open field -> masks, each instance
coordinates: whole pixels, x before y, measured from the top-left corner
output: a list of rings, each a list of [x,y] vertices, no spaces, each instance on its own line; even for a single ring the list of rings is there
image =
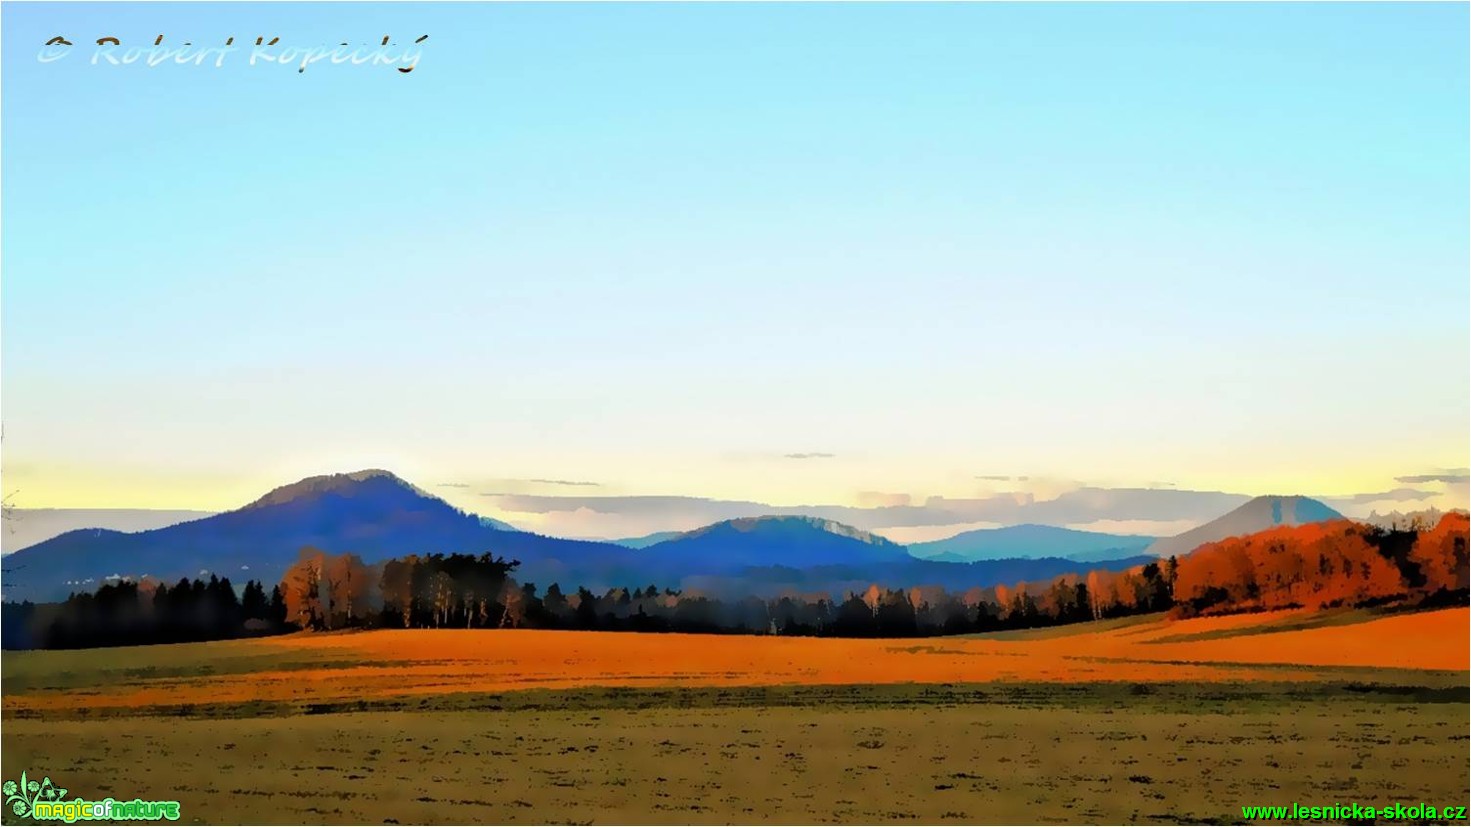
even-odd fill
[[[5,653],[4,715],[94,715],[153,708],[172,711],[206,706],[336,703],[462,693],[611,686],[640,687],[691,686],[852,685],[895,683],[1260,681],[1379,680],[1420,683],[1463,679],[1468,669],[1468,609],[1377,616],[1365,612],[1315,615],[1282,612],[1173,622],[1155,617],[983,636],[893,640],[522,631],[398,630],[100,650]]]
[[[913,687],[792,691],[776,706],[732,689],[724,699],[678,691],[645,701],[640,691],[617,697],[548,693],[534,709],[342,713],[237,719],[139,717],[107,721],[5,722],[4,778],[42,769],[68,787],[97,797],[147,795],[181,800],[185,821],[242,823],[527,822],[629,823],[816,822],[1237,822],[1241,804],[1348,801],[1465,803],[1468,793],[1465,693],[1415,698],[1390,693],[1322,691],[1294,695],[1278,685],[1248,695],[1226,689],[1203,700],[1188,687],[1166,684],[1143,696],[1121,688],[1050,685],[919,696]]]
[[[5,653],[3,778],[43,771],[78,796],[178,798],[187,822],[305,823],[688,822],[1239,822],[1242,804],[1468,802],[1467,609],[1401,615],[1284,613],[1169,623],[1158,617],[974,637],[913,640],[849,640],[536,632],[379,632],[111,650]]]

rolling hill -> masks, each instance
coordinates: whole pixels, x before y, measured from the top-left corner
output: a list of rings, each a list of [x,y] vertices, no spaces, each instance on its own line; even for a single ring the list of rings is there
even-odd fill
[[[6,554],[23,549],[73,530],[98,528],[124,532],[134,532],[164,527],[186,521],[210,516],[215,512],[186,510],[120,509],[17,508],[9,511],[0,540],[0,551]]]
[[[1149,546],[1144,552],[1155,557],[1184,556],[1205,543],[1215,542],[1231,537],[1246,535],[1278,526],[1294,526],[1344,518],[1338,512],[1318,501],[1304,496],[1259,496],[1218,518],[1174,537],[1162,538]]]
[[[862,591],[873,583],[888,588],[940,587],[959,594],[972,587],[1049,580],[1062,574],[1081,574],[1090,570],[1121,571],[1153,561],[1153,557],[1138,556],[1084,563],[1058,558],[983,560],[965,563],[916,559],[876,562],[863,565],[835,564],[797,568],[779,565],[748,567],[738,572],[724,575],[690,575],[682,580],[684,586],[729,599],[752,595],[770,599],[785,594],[822,592],[836,596]]]
[[[1120,535],[1082,531],[1050,526],[1029,524],[992,529],[983,529],[965,532],[943,540],[911,544],[908,549],[913,556],[928,560],[954,562],[971,562],[983,560],[1059,558],[1081,562],[1116,559],[1138,555],[1159,538],[1136,535]]]
[[[6,556],[5,599],[54,599],[74,590],[91,590],[105,577],[150,575],[165,581],[212,572],[239,581],[254,577],[274,583],[296,557],[300,548],[309,545],[337,552],[353,551],[369,562],[411,553],[488,551],[525,561],[524,573],[536,576],[615,568],[633,552],[617,545],[557,539],[496,527],[417,488],[386,471],[374,470],[309,478],[274,490],[240,509],[135,534],[92,529],[75,530]]]
[[[837,564],[859,565],[883,562],[900,562],[909,558],[904,547],[886,539],[833,521],[801,516],[767,516],[719,522],[649,546],[644,551],[646,559],[718,571],[732,571],[747,567],[779,565],[796,568]]]
[[[55,601],[74,591],[93,591],[107,578],[151,576],[164,581],[215,574],[239,583],[252,578],[275,584],[305,545],[336,553],[353,552],[369,563],[410,554],[488,552],[521,561],[515,575],[519,581],[603,590],[614,586],[716,584],[763,593],[788,585],[837,593],[876,582],[892,586],[930,584],[962,589],[1078,571],[1082,563],[1058,558],[953,562],[914,559],[904,546],[840,523],[806,516],[771,516],[724,521],[635,548],[613,543],[560,539],[515,530],[500,522],[463,511],[384,470],[317,476],[275,489],[240,509],[133,533],[101,529],[74,530],[6,556],[4,596],[7,600]],[[1112,569],[1130,566],[1139,559],[1121,552],[1118,559],[1088,564]]]
[[[729,520],[673,536],[644,548],[641,565],[667,578],[652,582],[676,582],[708,594],[737,599],[744,596],[773,597],[790,592],[823,592],[838,596],[879,583],[889,588],[936,586],[962,591],[971,587],[1049,578],[1095,566],[1111,570],[1123,569],[1152,560],[1127,551],[1085,566],[1075,561],[1054,557],[965,561],[924,560],[913,557],[905,547],[886,539],[841,523],[812,517],[783,515]]]
[[[675,531],[662,531],[639,537],[617,539],[609,541],[615,544],[629,548],[642,549],[680,536],[683,532]]]

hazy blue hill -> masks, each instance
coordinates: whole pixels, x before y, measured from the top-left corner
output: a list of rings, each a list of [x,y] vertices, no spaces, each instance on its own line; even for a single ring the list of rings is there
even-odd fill
[[[629,548],[638,549],[643,549],[658,543],[678,537],[683,532],[673,531],[655,532],[641,537],[617,539],[609,541],[615,544]]]
[[[1156,560],[1148,556],[1132,556],[1125,558],[1084,564],[1059,558],[990,560],[965,563],[931,561],[912,558],[864,565],[828,565],[799,568],[777,565],[748,568],[728,575],[694,576],[685,578],[684,586],[727,597],[754,595],[771,598],[784,594],[821,592],[840,598],[845,594],[865,591],[872,583],[889,588],[910,588],[920,586],[940,586],[953,593],[961,593],[975,586],[988,587],[1000,584],[1012,585],[1022,581],[1046,581],[1063,574],[1079,574],[1095,569],[1119,571]]]
[[[908,549],[913,556],[934,561],[963,562],[987,560],[1060,558],[1083,562],[1124,558],[1139,554],[1159,538],[1136,535],[1120,535],[1075,530],[1051,526],[1026,524],[1001,528],[969,531],[938,541],[911,544]]]
[[[520,530],[506,522],[489,517],[483,516],[479,516],[478,518],[482,525],[492,528],[504,531],[518,531]]]
[[[954,552],[943,552],[930,556],[922,556],[916,555],[916,559],[921,559],[931,562],[966,563],[973,562],[961,554]],[[912,545],[910,550],[913,551]]]
[[[91,590],[109,576],[153,576],[166,582],[211,572],[238,582],[255,578],[274,585],[305,545],[332,553],[355,552],[369,563],[409,554],[489,552],[520,561],[516,579],[544,589],[554,581],[566,591],[582,585],[599,592],[618,586],[682,587],[711,580],[768,592],[781,583],[831,591],[853,584],[940,585],[957,589],[1044,578],[1084,568],[1077,562],[1059,559],[986,561],[975,563],[916,560],[902,545],[837,522],[802,516],[776,516],[726,521],[677,535],[638,549],[615,544],[560,539],[500,528],[504,524],[462,511],[383,470],[314,477],[284,486],[239,509],[157,529],[130,533],[93,529],[72,531],[6,556],[5,598],[54,601],[74,590]],[[1098,565],[1121,568],[1125,560]]]
[[[1057,557],[996,559],[974,562],[915,559],[903,545],[834,521],[802,516],[770,516],[720,522],[648,547],[641,562],[684,586],[732,597],[751,595],[770,597],[786,592],[825,592],[837,596],[878,583],[891,588],[936,585],[955,591],[1021,581],[1049,579],[1063,573],[1080,573],[1094,567],[1119,570],[1152,560],[1137,554],[1139,545],[1100,562],[1085,564]]]
[[[94,581],[112,575],[151,575],[167,581],[208,571],[237,580],[256,578],[275,583],[303,546],[312,545],[334,553],[352,551],[369,562],[412,553],[487,551],[528,562],[523,571],[534,576],[584,568],[616,568],[620,557],[634,553],[616,545],[565,540],[501,529],[420,490],[388,472],[375,470],[310,478],[275,490],[243,508],[193,521],[133,534],[87,530],[71,532],[6,556],[6,568],[16,570],[5,578],[6,599],[50,599],[67,594],[70,582]]]
[[[28,547],[77,529],[107,529],[124,532],[134,532],[158,528],[213,515],[210,511],[109,508],[99,509],[77,508],[16,508],[9,511],[9,517],[0,533],[0,550],[7,553]]]
[[[780,565],[798,568],[837,564],[862,565],[886,562],[901,562],[909,558],[905,548],[891,541],[840,523],[806,516],[768,516],[719,522],[650,546],[644,550],[645,558],[667,566],[682,566],[694,570],[725,571],[754,566]]]
[[[1186,555],[1203,544],[1262,531],[1281,525],[1291,526],[1342,519],[1343,515],[1319,501],[1303,496],[1260,496],[1251,500],[1221,517],[1176,536],[1159,540],[1147,548],[1147,553],[1160,557]]]

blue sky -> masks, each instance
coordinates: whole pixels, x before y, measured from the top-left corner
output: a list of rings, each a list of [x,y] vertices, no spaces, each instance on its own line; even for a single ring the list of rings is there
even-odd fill
[[[1394,477],[1465,465],[1468,448],[1468,26],[1466,5],[952,5],[334,5],[8,4],[3,8],[3,363],[6,487],[34,506],[228,508],[301,475],[382,465],[416,481],[558,493],[533,479],[596,482],[602,492],[851,504],[867,494],[974,496],[985,475],[1025,475],[1057,486],[1169,484],[1230,492],[1349,494],[1391,489]],[[300,46],[428,37],[415,72],[368,66],[254,67],[238,52],[223,67],[90,65],[91,42],[105,35],[144,45],[162,33],[168,43],[273,37]],[[63,60],[39,63],[40,44],[60,34],[77,44]]]

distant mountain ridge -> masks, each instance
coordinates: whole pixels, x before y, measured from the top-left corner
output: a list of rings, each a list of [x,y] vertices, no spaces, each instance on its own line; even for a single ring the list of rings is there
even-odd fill
[[[629,548],[639,549],[646,548],[660,542],[677,537],[684,532],[676,531],[661,531],[639,537],[634,537],[611,540],[610,542]]]
[[[701,564],[702,568],[716,566],[721,570],[731,570],[749,566],[782,565],[797,568],[826,565],[903,561],[909,557],[904,547],[887,539],[834,521],[804,516],[767,516],[718,522],[652,545],[643,550],[647,559],[655,559],[666,564],[680,562]]]
[[[135,532],[153,529],[210,516],[217,512],[210,511],[113,508],[17,508],[10,510],[0,535],[0,552],[9,553],[23,549],[73,530],[84,529],[101,529],[122,532]]]
[[[984,560],[966,563],[925,560],[910,557],[901,561],[875,562],[861,565],[839,564],[800,568],[778,565],[748,567],[738,572],[724,575],[691,575],[682,579],[685,586],[727,598],[750,596],[773,598],[785,594],[823,592],[836,596],[862,591],[873,583],[892,589],[939,586],[950,592],[963,592],[970,588],[1046,580],[1065,574],[1082,574],[1090,570],[1121,571],[1155,561],[1153,557],[1137,555],[1129,557],[1086,564],[1058,558]]]
[[[968,531],[943,540],[909,544],[910,554],[922,559],[958,562],[986,560],[1059,558],[1081,562],[1129,557],[1140,554],[1160,538],[1140,535],[1118,535],[1077,530],[1045,525],[1024,524],[999,528]]]
[[[385,481],[404,489],[422,499],[442,501],[437,497],[383,469],[367,469],[361,471],[308,477],[296,482],[277,487],[261,497],[236,511],[247,511],[308,500],[330,494],[348,497],[362,496],[366,489],[365,485]]]
[[[1282,525],[1294,526],[1340,519],[1345,519],[1343,515],[1321,502],[1305,496],[1282,496],[1271,495],[1256,497],[1223,516],[1174,537],[1160,539],[1146,549],[1146,553],[1157,557],[1182,556],[1207,543],[1216,542],[1231,537],[1247,535]]]
[[[632,551],[612,544],[557,539],[503,528],[460,510],[383,470],[312,477],[277,489],[239,509],[162,528],[128,534],[87,529],[69,532],[7,556],[6,599],[50,599],[76,588],[93,588],[100,579],[114,575],[151,576],[169,580],[211,572],[237,580],[260,578],[275,583],[303,546],[314,546],[337,553],[352,551],[369,562],[412,553],[492,551],[508,558],[525,557],[532,575],[571,573],[616,563]]]
[[[916,560],[903,545],[838,522],[807,516],[765,516],[724,521],[633,548],[613,543],[562,539],[514,530],[499,521],[467,513],[388,472],[372,470],[312,477],[277,488],[239,509],[135,533],[90,529],[71,531],[9,555],[3,585],[6,600],[56,600],[73,591],[91,591],[109,576],[149,576],[168,581],[214,573],[238,583],[251,578],[274,584],[306,545],[334,553],[353,552],[369,563],[410,554],[488,552],[521,561],[515,575],[520,582],[597,589],[641,584],[677,587],[697,583],[776,590],[792,583],[806,591],[827,590],[835,594],[853,584],[938,585],[960,589],[1084,570],[1085,564],[1055,557],[967,562]],[[1123,556],[1088,566],[1123,569],[1141,558]]]
[[[1374,510],[1363,522],[1385,529],[1403,529],[1413,527],[1434,527],[1447,514],[1467,516],[1468,510],[1453,508],[1445,512],[1433,506],[1427,508],[1402,512],[1397,510],[1382,514]]]

